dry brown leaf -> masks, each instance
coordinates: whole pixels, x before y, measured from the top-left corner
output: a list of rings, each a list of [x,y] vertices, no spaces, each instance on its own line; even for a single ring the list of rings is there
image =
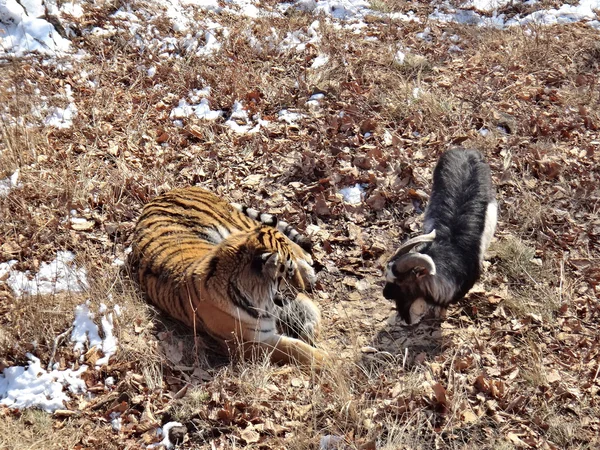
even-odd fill
[[[260,434],[256,431],[252,425],[250,425],[240,433],[240,437],[248,444],[259,442],[260,438]]]
[[[438,403],[444,406],[447,406],[446,390],[440,383],[436,383],[432,385],[433,392],[434,390],[435,397]]]
[[[331,211],[326,201],[321,197],[316,200],[313,210],[317,215],[322,216],[329,216],[331,215]]]

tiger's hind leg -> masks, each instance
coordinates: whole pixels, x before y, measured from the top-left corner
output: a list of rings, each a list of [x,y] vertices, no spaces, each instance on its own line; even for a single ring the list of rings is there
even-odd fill
[[[277,328],[280,333],[290,337],[302,340],[312,345],[314,344],[319,330],[321,319],[321,315],[319,309],[311,299],[302,293],[298,293],[295,299],[280,297],[280,304],[276,304],[275,314],[277,319]]]

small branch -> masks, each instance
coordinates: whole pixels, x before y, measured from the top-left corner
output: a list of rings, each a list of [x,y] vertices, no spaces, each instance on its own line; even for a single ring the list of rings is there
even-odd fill
[[[54,340],[53,348],[49,362],[47,368],[49,372],[52,368],[58,345],[59,345],[61,340],[69,333],[73,330],[73,326],[70,326],[67,330],[57,336]]]

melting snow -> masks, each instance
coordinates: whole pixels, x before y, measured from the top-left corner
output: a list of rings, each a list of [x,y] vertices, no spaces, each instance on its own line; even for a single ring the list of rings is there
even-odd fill
[[[357,19],[363,18],[367,14],[374,13],[369,8],[369,3],[364,0],[323,0],[319,1],[311,0],[299,0],[293,3],[280,5],[284,10],[292,6],[299,10],[315,13],[315,15],[322,14],[338,19],[344,20]]]
[[[405,60],[406,56],[406,55],[402,50],[398,50],[396,53],[394,58],[397,63],[399,64],[403,64]]]
[[[506,21],[505,14],[497,14],[497,9],[509,3],[509,0],[472,0],[464,4],[465,7],[473,7],[481,11],[492,12],[492,17],[482,16],[475,11],[471,10],[456,8],[446,1],[429,16],[429,19],[444,22],[454,22],[479,26],[487,26],[502,29],[508,27],[526,25],[532,23],[540,25],[548,25],[572,23],[582,21],[593,27],[598,22],[595,10],[600,8],[600,0],[581,0],[577,5],[563,4],[559,9],[539,10],[524,17],[517,15]],[[535,2],[529,1],[522,4],[534,4]]]
[[[109,360],[112,355],[116,353],[117,349],[117,339],[113,333],[114,325],[112,312],[108,314],[101,317],[101,323],[104,335],[104,339],[102,342],[102,349],[104,356],[96,361],[96,367],[108,364]]]
[[[282,109],[278,114],[278,120],[287,122],[288,124],[292,124],[304,117],[306,116],[300,113],[292,112],[291,112],[286,109]]]
[[[307,44],[317,44],[322,39],[319,33],[320,23],[317,19],[311,23],[305,34],[301,29],[293,32],[288,32],[285,38],[280,42],[280,50],[286,51],[294,49],[299,52],[304,51]]]
[[[324,54],[319,54],[314,60],[311,66],[312,69],[315,69],[321,67],[325,65],[329,62],[329,56]]]
[[[71,341],[75,342],[74,351],[83,352],[87,343],[88,348],[99,346],[104,354],[104,356],[96,361],[96,367],[108,364],[109,358],[117,351],[117,340],[113,333],[113,313],[106,314],[107,310],[106,305],[102,304],[99,309],[99,313],[104,315],[100,318],[104,339],[100,338],[98,327],[94,321],[95,316],[86,304],[76,307],[75,314],[75,319],[71,336]],[[115,314],[119,315],[120,311],[115,308]]]
[[[32,407],[38,407],[49,413],[65,407],[64,403],[70,400],[68,392],[75,394],[87,392],[85,383],[80,376],[87,370],[88,366],[82,365],[76,370],[70,369],[58,370],[58,363],[53,365],[53,370],[49,371],[43,368],[38,358],[28,353],[27,357],[29,361],[27,367],[15,366],[6,368],[0,376],[0,405],[21,409]],[[96,367],[108,363],[108,359],[117,351],[117,341],[113,333],[113,318],[112,313],[107,313],[107,306],[101,306],[99,313],[105,312],[101,318],[101,324],[103,329],[104,339],[99,338],[98,327],[93,320],[95,316],[89,309],[88,305],[81,305],[76,308],[71,341],[75,342],[74,351],[84,352],[86,342],[89,348],[96,346],[100,347],[105,356],[96,362]],[[114,384],[114,380],[106,379],[106,386]],[[114,305],[114,313],[119,315],[118,305]]]
[[[70,50],[70,42],[59,34],[50,23],[43,19],[36,18],[45,14],[41,0],[37,0],[20,3],[16,0],[1,0],[0,5],[0,55],[4,54],[19,57],[32,52],[56,56],[64,54]]]
[[[498,9],[512,2],[514,0],[473,0],[464,5],[466,6],[471,6],[478,10],[483,11],[493,11]]]
[[[83,29],[84,34],[112,35],[124,29],[132,34],[132,43],[142,49],[157,49],[162,57],[182,58],[182,50],[200,56],[207,56],[222,48],[219,36],[228,37],[228,30],[213,20],[197,21],[197,9],[212,11],[215,17],[223,11],[253,18],[282,15],[280,13],[264,10],[256,0],[225,0],[225,6],[220,6],[218,0],[150,0],[142,8],[123,7],[111,16],[114,22],[105,24],[103,28]],[[62,3],[59,8],[54,2],[44,2],[40,0],[0,0],[0,55],[22,56],[34,52],[52,56],[60,56],[70,53],[72,44],[58,33],[52,24],[42,18],[47,13],[63,20],[82,16],[84,12],[78,3]],[[600,6],[599,0],[581,0],[577,5],[565,4],[556,9],[541,10],[524,17],[518,15],[508,20],[498,9],[508,4],[511,0],[464,0],[461,7],[456,7],[444,0],[428,18],[443,22],[455,22],[500,28],[531,23],[550,25],[582,21],[595,28],[600,28],[600,23],[595,12]],[[297,0],[277,5],[276,9],[282,12],[292,8],[326,16],[325,20],[332,22],[334,26],[348,28],[361,35],[369,25],[363,21],[369,15],[404,21],[421,21],[411,10],[407,13],[386,13],[372,10],[367,0]],[[301,30],[289,32],[280,44],[282,49],[303,51],[308,43],[316,43],[322,40],[318,32],[319,21],[314,21],[305,33]],[[151,19],[157,15],[157,8],[169,19],[173,30],[185,37],[166,36],[151,23]],[[56,111],[57,117],[49,120],[59,123],[59,127],[67,127],[70,119],[60,117],[61,111]],[[313,69],[327,61],[320,57],[315,60]],[[491,17],[480,15],[477,11],[492,13]],[[148,73],[149,78],[155,75],[152,67]],[[537,0],[528,0],[522,4],[533,4]],[[253,47],[259,48],[260,44],[254,39]],[[75,111],[67,110],[63,111],[68,115]],[[70,31],[67,25],[66,34]]]
[[[4,179],[0,180],[0,197],[4,197],[13,189],[19,187],[18,180],[20,172],[18,168],[11,176]]]
[[[49,372],[42,367],[39,359],[28,353],[27,357],[29,362],[27,367],[15,366],[6,368],[0,378],[0,404],[13,408],[22,409],[32,407],[37,407],[49,412],[64,408],[64,402],[70,400],[69,395],[62,390],[66,386],[71,393],[81,393],[86,391],[85,382],[80,378],[81,374],[87,370],[87,366],[83,365],[77,370],[68,369],[63,371],[53,370]]]
[[[229,120],[224,123],[235,132],[241,134],[253,134],[259,132],[262,125],[267,125],[269,122],[260,119],[260,116],[256,115],[252,117],[257,123],[255,124],[249,119],[247,111],[243,107],[242,103],[239,101],[235,101],[232,110]],[[244,123],[241,126],[238,122],[238,120]]]
[[[312,95],[306,103],[309,108],[316,108],[320,107],[320,103],[319,101],[323,99],[326,95],[322,93],[317,93]]]
[[[118,432],[121,430],[122,424],[122,420],[120,417],[120,413],[113,412],[110,416],[112,420],[111,421],[111,425],[114,431]]]
[[[193,115],[201,119],[210,120],[215,120],[221,116],[223,112],[219,110],[211,110],[207,98],[202,98],[198,104],[190,104],[184,99],[180,99],[178,106],[171,111],[170,118],[173,119],[177,119],[186,118]],[[192,94],[192,98],[198,99],[198,91]]]
[[[517,25],[522,25],[532,23],[546,25],[563,24],[584,21],[588,21],[589,26],[594,26],[594,22],[597,22],[597,13],[594,11],[600,9],[600,0],[581,0],[577,5],[564,4],[558,9],[543,10],[537,11],[521,19],[515,18],[507,22],[508,26]]]
[[[6,282],[13,291],[17,297],[25,294],[40,295],[51,294],[63,291],[80,292],[87,288],[86,268],[77,268],[73,263],[75,256],[73,253],[66,251],[59,251],[55,260],[49,263],[43,262],[40,266],[38,273],[33,276],[30,271],[22,272],[12,269],[17,262],[15,259],[6,263],[0,263],[0,279],[8,274]]]
[[[89,342],[89,348],[102,344],[102,340],[99,335],[98,327],[93,320],[95,315],[90,311],[88,306],[84,304],[76,307],[75,312],[75,319],[73,325],[73,330],[71,334],[71,341],[75,343],[74,350],[80,352],[84,350],[85,344]]]
[[[51,111],[44,121],[45,125],[51,126],[62,129],[71,127],[73,123],[73,119],[77,114],[77,108],[74,103],[70,103],[66,108],[59,108],[55,107],[50,110]]]
[[[364,188],[358,183],[353,186],[344,188],[339,191],[343,198],[345,202],[352,204],[358,204],[362,202],[362,198],[364,194]]]

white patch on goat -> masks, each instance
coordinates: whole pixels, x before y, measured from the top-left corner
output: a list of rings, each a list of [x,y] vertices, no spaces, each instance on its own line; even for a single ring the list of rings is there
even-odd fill
[[[496,228],[498,211],[497,201],[492,201],[494,202],[489,203],[486,211],[485,223],[483,233],[481,239],[479,257],[480,261],[483,261],[484,255],[488,248],[490,244]]]
[[[394,275],[393,276],[392,268],[395,261],[390,261],[387,266],[386,273],[386,282],[393,283],[394,283],[396,279]]]
[[[430,305],[426,302],[424,298],[420,297],[415,300],[411,305],[409,312],[411,320],[411,324],[416,324],[421,321],[424,316],[428,313],[430,309]]]

